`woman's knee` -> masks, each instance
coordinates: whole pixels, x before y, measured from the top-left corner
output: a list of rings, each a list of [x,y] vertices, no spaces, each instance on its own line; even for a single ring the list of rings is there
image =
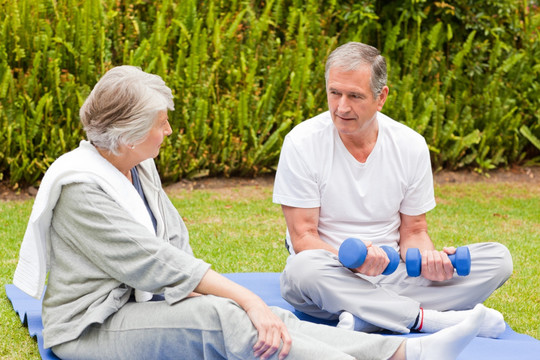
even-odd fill
[[[164,302],[130,303],[126,305],[103,324],[90,326],[78,339],[54,347],[53,352],[62,358],[91,359],[96,348],[101,349],[98,358],[128,359],[137,357],[159,359],[167,359],[167,354],[187,353],[186,358],[203,358],[202,354],[210,350],[223,355],[210,358],[225,358],[227,344],[226,343],[227,334],[234,334],[239,328],[242,333],[235,336],[244,335],[252,325],[246,313],[232,300],[214,296],[199,296],[186,299],[170,306]],[[249,348],[255,343],[248,337],[244,343],[235,347],[245,346],[250,339]]]

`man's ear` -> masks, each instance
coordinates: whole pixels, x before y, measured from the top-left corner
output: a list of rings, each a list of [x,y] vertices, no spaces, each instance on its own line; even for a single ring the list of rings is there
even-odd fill
[[[389,89],[388,86],[384,86],[382,90],[380,95],[379,95],[377,100],[378,104],[377,110],[380,111],[381,111],[387,99],[388,93],[389,93]]]

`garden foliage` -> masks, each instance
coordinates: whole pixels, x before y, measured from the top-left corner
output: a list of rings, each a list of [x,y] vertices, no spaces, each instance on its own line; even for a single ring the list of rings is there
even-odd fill
[[[204,175],[255,175],[275,169],[284,135],[296,124],[325,110],[324,63],[330,51],[346,41],[361,41],[378,47],[388,60],[390,95],[383,112],[419,131],[429,143],[434,169],[472,168],[479,171],[538,160],[540,92],[540,17],[537,0],[457,0],[453,2],[418,0],[371,1],[301,0],[204,0],[161,1],[133,0],[0,0],[0,175],[14,183],[36,184],[55,158],[76,146],[84,136],[78,117],[78,109],[99,77],[113,65],[130,64],[160,75],[173,90],[176,110],[169,115],[173,131],[157,160],[161,175],[168,181]]]

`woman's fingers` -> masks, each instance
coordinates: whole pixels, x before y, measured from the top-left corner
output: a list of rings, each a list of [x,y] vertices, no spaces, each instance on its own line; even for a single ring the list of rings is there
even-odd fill
[[[268,333],[267,340],[264,347],[263,346],[264,351],[260,356],[261,359],[267,359],[273,355],[279,348],[281,343],[281,334],[279,330],[279,329],[274,327]]]
[[[279,355],[279,359],[281,360],[285,359],[288,355],[290,351],[292,344],[292,340],[286,328],[284,328],[284,332],[283,330],[281,334],[281,339],[283,343],[283,345],[281,351]]]
[[[282,320],[267,307],[264,309],[259,309],[259,311],[249,311],[248,314],[258,332],[258,338],[256,343],[253,348],[254,356],[262,359],[266,359],[270,357],[278,351],[282,343],[283,343],[279,356],[280,359],[284,359],[288,354],[290,350],[292,342],[290,336],[286,327]]]
[[[262,332],[260,330],[258,340],[254,348],[254,353],[255,357],[260,357],[260,359],[267,359],[279,350],[281,344],[284,343],[279,354],[279,359],[284,359],[289,353],[292,342],[290,337],[286,328],[281,329],[273,327],[270,331]]]

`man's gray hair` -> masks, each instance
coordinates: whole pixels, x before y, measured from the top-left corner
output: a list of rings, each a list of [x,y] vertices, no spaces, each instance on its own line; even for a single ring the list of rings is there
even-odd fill
[[[97,83],[84,103],[80,110],[80,118],[89,141],[96,146],[110,151],[114,154],[118,154],[119,145],[136,145],[144,140],[154,124],[158,112],[169,109],[174,110],[172,93],[160,76],[147,73],[137,67],[125,65],[113,68],[106,73]]]
[[[376,48],[359,42],[349,42],[338,47],[331,53],[327,60],[325,70],[325,78],[327,83],[330,69],[338,67],[346,71],[350,71],[357,70],[360,66],[367,65],[371,66],[371,90],[375,98],[379,96],[387,82],[387,67],[385,59]]]

